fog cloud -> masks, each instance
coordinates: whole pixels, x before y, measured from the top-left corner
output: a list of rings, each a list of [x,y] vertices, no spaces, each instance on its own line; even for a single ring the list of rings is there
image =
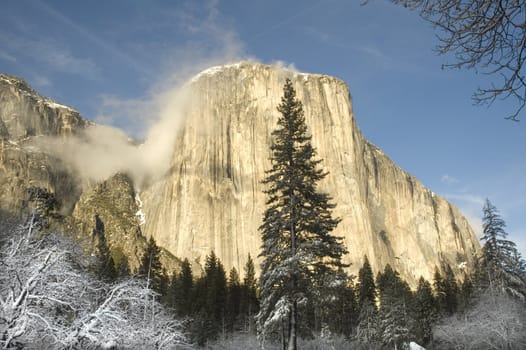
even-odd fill
[[[103,181],[118,172],[124,172],[131,176],[137,189],[165,174],[170,168],[177,135],[191,101],[189,82],[194,75],[211,66],[233,62],[247,57],[243,54],[243,45],[235,31],[229,29],[218,10],[216,1],[210,1],[205,4],[206,17],[197,9],[169,14],[172,25],[174,20],[188,32],[189,39],[187,43],[182,43],[176,48],[164,51],[160,56],[158,78],[145,93],[143,97],[135,99],[124,99],[114,96],[106,95],[102,96],[98,115],[95,119],[96,125],[91,126],[77,136],[58,139],[41,139],[38,146],[62,159],[79,174],[80,178],[95,181]]]

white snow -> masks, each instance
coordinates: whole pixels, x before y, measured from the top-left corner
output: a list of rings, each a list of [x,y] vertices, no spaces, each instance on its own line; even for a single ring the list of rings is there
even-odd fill
[[[5,77],[0,75],[0,80],[7,82],[8,84],[12,84],[12,81],[9,79]]]
[[[409,347],[410,350],[425,350],[425,348],[421,346],[414,342],[410,342]]]
[[[191,82],[195,82],[201,77],[205,75],[213,75],[222,71],[225,69],[230,68],[239,68],[241,64],[241,62],[237,62],[239,63],[235,63],[223,65],[214,66],[204,70],[196,75],[191,79]]]
[[[141,199],[140,198],[139,193],[137,193],[135,197],[135,199],[138,205],[139,209],[136,213],[135,215],[138,216],[140,225],[144,225],[146,222],[146,217],[142,209],[143,204]]]
[[[73,111],[73,109],[69,107],[55,102],[47,99],[43,101],[48,107],[53,108],[66,109],[72,111]]]

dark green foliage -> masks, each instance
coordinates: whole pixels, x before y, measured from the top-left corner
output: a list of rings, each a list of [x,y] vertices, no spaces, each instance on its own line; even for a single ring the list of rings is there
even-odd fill
[[[255,274],[255,267],[253,261],[249,253],[244,269],[244,275],[243,282],[241,286],[240,315],[243,330],[251,334],[255,333],[255,324],[254,315],[256,315],[259,310],[259,302],[257,294],[257,282]]]
[[[444,284],[443,288],[444,292],[445,304],[445,309],[446,313],[450,314],[450,315],[456,312],[458,308],[460,294],[460,290],[454,274],[450,265],[446,263],[445,269],[445,273],[443,281]]]
[[[376,295],[376,287],[372,270],[371,266],[368,260],[367,256],[364,256],[364,262],[362,266],[359,271],[358,278],[358,304],[359,308],[363,305],[375,305]]]
[[[122,255],[122,256],[119,262],[116,270],[119,277],[124,278],[129,277],[131,274],[131,272],[128,259],[126,255]]]
[[[358,289],[357,293],[358,305],[357,304],[358,312],[357,339],[361,342],[367,344],[371,343],[377,339],[378,331],[378,323],[376,303],[376,286],[371,266],[366,255],[364,257],[364,262],[358,273]]]
[[[182,263],[181,270],[178,274],[174,274],[172,278],[172,282],[170,287],[173,298],[172,304],[179,316],[189,316],[192,311],[194,300],[193,289],[194,285],[192,269],[189,261],[185,258]]]
[[[348,338],[351,336],[358,323],[358,306],[355,289],[351,279],[349,278],[345,283],[340,285],[337,290],[336,296],[332,302],[329,305],[327,309],[326,321],[329,328],[332,333],[342,335]]]
[[[26,223],[26,226],[28,230],[28,236],[31,236],[34,230],[39,230],[48,229],[52,221],[60,219],[62,217],[56,211],[59,207],[59,203],[56,198],[55,195],[44,188],[33,186],[27,189],[27,201],[23,202],[25,207],[31,205],[28,219]]]
[[[238,272],[235,268],[232,268],[229,274],[227,291],[226,312],[226,330],[229,332],[233,332],[235,328],[238,324],[238,319],[240,312],[241,290],[241,284]]]
[[[433,286],[435,299],[436,309],[439,314],[444,313],[446,308],[446,293],[444,280],[442,275],[439,269],[435,265],[435,271],[433,277]]]
[[[417,343],[425,346],[431,341],[432,335],[432,326],[437,317],[436,312],[436,306],[431,285],[428,281],[421,277],[419,280],[417,289],[415,294],[414,301],[413,315],[414,319],[413,326],[413,334]]]
[[[45,218],[49,218],[57,214],[55,212],[59,207],[59,203],[54,194],[43,188],[34,186],[27,189],[28,198],[28,202],[33,203],[33,207],[41,216]]]
[[[397,271],[396,273],[388,263],[383,272],[378,274],[376,283],[380,300],[379,321],[379,336],[382,342],[388,346],[401,347],[402,344],[408,340],[410,329],[411,310],[413,299],[411,291],[406,282],[402,280]]]
[[[260,256],[263,258],[260,281],[261,291],[261,309],[258,315],[259,332],[264,336],[282,327],[285,320],[289,331],[287,337],[290,348],[296,349],[296,336],[299,302],[307,299],[314,303],[330,296],[334,280],[338,278],[337,269],[342,266],[341,257],[347,252],[340,239],[329,234],[340,221],[332,217],[333,204],[329,195],[317,191],[317,183],[327,175],[319,166],[321,160],[315,159],[315,152],[308,134],[302,104],[298,101],[291,81],[287,79],[284,88],[284,94],[277,110],[282,114],[278,120],[278,127],[272,134],[274,143],[271,147],[271,156],[272,166],[263,182],[268,187],[265,191],[267,206],[261,228],[263,245]]]
[[[206,258],[204,273],[202,277],[197,280],[194,289],[194,306],[193,315],[194,320],[191,326],[191,331],[192,337],[199,345],[203,345],[205,341],[216,339],[220,333],[226,333],[226,319],[227,285],[226,273],[222,264],[213,251]]]
[[[95,251],[96,261],[95,271],[99,276],[101,278],[105,280],[114,280],[117,276],[117,272],[115,268],[115,264],[105,238],[105,229],[103,221],[102,221],[97,213],[95,216],[95,227],[93,231],[92,237],[96,242],[96,247]]]
[[[150,237],[148,244],[141,258],[140,263],[138,270],[138,274],[148,279],[148,286],[159,293],[163,294],[163,291],[166,291],[167,284],[166,280],[167,278],[166,273],[162,266],[160,259],[161,249],[157,246],[153,237]]]
[[[468,275],[466,275],[460,286],[459,291],[459,306],[458,311],[463,312],[471,306],[474,292],[474,286],[471,277]]]

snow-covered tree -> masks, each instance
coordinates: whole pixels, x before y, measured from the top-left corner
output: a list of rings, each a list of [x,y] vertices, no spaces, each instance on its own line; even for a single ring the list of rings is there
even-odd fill
[[[412,293],[407,283],[401,279],[397,271],[393,270],[388,263],[382,272],[378,274],[376,285],[377,285],[380,303],[379,317],[379,329],[381,341],[388,346],[393,346],[396,350],[408,339],[410,324],[410,314],[412,303]]]
[[[483,208],[483,234],[481,240],[483,241],[482,254],[482,261],[480,264],[482,271],[479,275],[479,284],[490,289],[499,289],[524,300],[526,297],[526,277],[524,269],[524,262],[521,257],[514,242],[507,239],[506,225],[495,206],[487,199]]]
[[[489,290],[484,293],[473,307],[467,310],[462,317],[454,315],[444,319],[433,328],[434,348],[440,349],[475,349],[479,350],[494,349],[506,349],[513,350],[526,349],[526,333],[523,328],[526,323],[526,309],[523,302],[504,294]]]
[[[278,127],[272,134],[274,140],[271,150],[272,169],[268,170],[264,183],[268,186],[265,191],[267,208],[264,214],[263,223],[260,227],[263,242],[261,254],[262,259],[260,280],[261,296],[261,307],[258,317],[258,330],[263,340],[270,332],[280,329],[287,330],[287,343],[289,349],[297,349],[298,310],[308,300],[315,300],[317,296],[327,297],[331,289],[344,282],[339,280],[337,269],[342,266],[341,258],[346,252],[340,238],[330,235],[331,231],[337,226],[339,219],[333,218],[332,213],[333,206],[330,196],[317,190],[317,183],[325,177],[327,173],[319,168],[321,160],[315,159],[315,152],[308,134],[302,104],[297,98],[291,81],[287,79],[284,88],[284,94],[277,110],[282,114],[278,120]]]
[[[132,279],[111,283],[99,280],[88,269],[88,261],[76,244],[58,234],[46,234],[36,238],[26,234],[27,227],[21,226],[7,234],[8,242],[1,245],[0,260],[2,267],[0,271],[0,346],[5,349],[16,348],[45,349],[80,348],[85,349],[115,346],[130,348],[147,348],[164,349],[184,342],[180,323],[165,312],[162,306],[154,300],[153,291],[146,287],[146,280]]]

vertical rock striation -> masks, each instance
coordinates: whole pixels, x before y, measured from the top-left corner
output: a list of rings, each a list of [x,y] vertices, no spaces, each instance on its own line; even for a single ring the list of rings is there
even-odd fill
[[[63,204],[63,212],[71,215],[75,227],[85,235],[92,235],[95,214],[104,222],[109,243],[116,258],[126,254],[134,268],[145,244],[143,234],[154,237],[159,245],[166,249],[163,260],[169,269],[177,266],[178,260],[168,253],[197,262],[204,262],[204,258],[213,249],[229,270],[232,266],[241,271],[248,256],[257,257],[261,244],[259,228],[265,207],[262,180],[270,166],[271,131],[275,129],[284,81],[291,77],[299,99],[303,102],[306,120],[323,167],[330,173],[320,184],[321,189],[331,195],[336,206],[335,215],[343,219],[333,234],[343,237],[350,254],[344,259],[353,264],[351,270],[355,271],[361,266],[363,255],[367,254],[376,272],[389,263],[414,286],[420,275],[431,280],[434,267],[446,262],[459,272],[458,266],[471,263],[479,244],[468,222],[453,205],[428,190],[415,178],[398,167],[376,147],[365,139],[356,125],[348,88],[341,80],[323,75],[305,74],[257,63],[241,63],[207,69],[188,83],[185,119],[179,129],[173,131],[177,136],[170,171],[161,179],[136,192],[128,176],[119,174],[99,183],[81,187],[78,177],[67,166],[31,141],[44,136],[63,138],[78,134],[89,125],[76,111],[39,95],[22,80],[8,75],[0,75],[0,212],[16,212],[22,207],[28,186],[42,186],[55,193]]]
[[[336,204],[335,215],[343,219],[333,234],[343,237],[350,253],[346,258],[354,271],[361,266],[363,255],[367,254],[375,271],[389,263],[414,285],[420,276],[431,279],[434,267],[446,261],[454,267],[465,261],[470,263],[479,245],[470,225],[454,206],[428,190],[415,178],[398,167],[376,147],[365,139],[356,125],[348,87],[339,79],[322,75],[298,73],[271,66],[248,62],[212,68],[196,76],[189,84],[190,97],[186,119],[179,131],[170,174],[141,192],[145,217],[142,229],[148,236],[153,235],[157,242],[178,257],[202,260],[213,249],[227,267],[242,269],[248,255],[258,256],[261,242],[258,230],[265,207],[262,180],[269,166],[271,131],[276,127],[278,113],[275,108],[280,102],[285,77],[292,79],[299,99],[303,102],[307,124],[319,157],[323,159],[322,166],[330,173],[320,185],[322,190],[332,195]]]

